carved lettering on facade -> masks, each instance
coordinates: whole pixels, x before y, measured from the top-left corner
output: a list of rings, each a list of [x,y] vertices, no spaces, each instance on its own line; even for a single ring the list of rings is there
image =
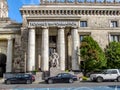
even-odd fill
[[[37,21],[35,22],[29,22],[29,26],[37,26],[35,27],[44,26],[78,26],[78,22],[74,21],[58,21],[60,22],[56,21],[51,22],[53,21],[44,21],[46,22],[42,21]]]

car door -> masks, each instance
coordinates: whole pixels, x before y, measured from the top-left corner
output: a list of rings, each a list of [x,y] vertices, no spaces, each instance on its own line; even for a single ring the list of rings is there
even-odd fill
[[[55,78],[54,76],[54,82],[56,82],[61,83],[62,79],[62,74],[58,74]]]
[[[22,77],[21,78],[20,83],[25,83],[26,82],[26,78],[24,74],[20,76]]]
[[[116,75],[117,71],[115,70],[107,70],[107,72],[103,74],[105,75],[103,76],[105,80],[112,80],[116,78],[117,77],[117,73]]]
[[[17,78],[16,77],[12,77],[10,80],[11,83],[17,83]]]
[[[20,76],[16,75],[10,79],[11,83],[15,83],[13,84],[19,83],[19,77]]]
[[[65,74],[62,75],[61,83],[62,82],[68,82],[70,78],[70,75],[65,73]]]
[[[16,83],[22,83],[22,75],[18,74],[16,77]]]
[[[24,74],[19,74],[17,77],[17,82],[20,83],[25,83],[25,81]]]
[[[112,70],[111,73],[111,77],[110,78],[111,80],[115,80],[117,78],[118,74],[117,70]]]
[[[102,75],[102,77],[106,80],[110,79],[111,77],[111,70],[106,70]]]

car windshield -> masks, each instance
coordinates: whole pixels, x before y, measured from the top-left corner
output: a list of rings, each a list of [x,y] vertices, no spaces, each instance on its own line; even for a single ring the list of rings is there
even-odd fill
[[[107,70],[102,70],[101,72],[102,74],[106,74],[107,72]]]
[[[61,77],[63,75],[59,74],[58,73],[57,77]]]
[[[105,74],[109,74],[113,71],[111,70],[104,70],[100,73]]]

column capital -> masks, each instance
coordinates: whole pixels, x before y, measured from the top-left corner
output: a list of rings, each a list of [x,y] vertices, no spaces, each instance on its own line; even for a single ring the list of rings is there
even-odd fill
[[[28,26],[28,29],[35,29],[35,26]]]
[[[6,39],[8,40],[12,40],[14,38],[10,37],[8,38]]]
[[[73,26],[70,28],[74,29],[78,29],[78,26]]]
[[[64,26],[59,26],[56,28],[60,29],[64,29],[66,27]]]
[[[25,27],[21,27],[21,30],[27,30],[29,28]]]
[[[41,26],[42,29],[48,29],[48,26]]]

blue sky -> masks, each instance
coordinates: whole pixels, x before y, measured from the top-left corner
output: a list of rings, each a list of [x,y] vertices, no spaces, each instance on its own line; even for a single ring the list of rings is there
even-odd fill
[[[19,10],[23,5],[30,4],[39,4],[40,2],[39,1],[41,0],[7,0],[9,9],[9,17],[13,20],[17,21],[18,22],[22,22],[22,18]]]

